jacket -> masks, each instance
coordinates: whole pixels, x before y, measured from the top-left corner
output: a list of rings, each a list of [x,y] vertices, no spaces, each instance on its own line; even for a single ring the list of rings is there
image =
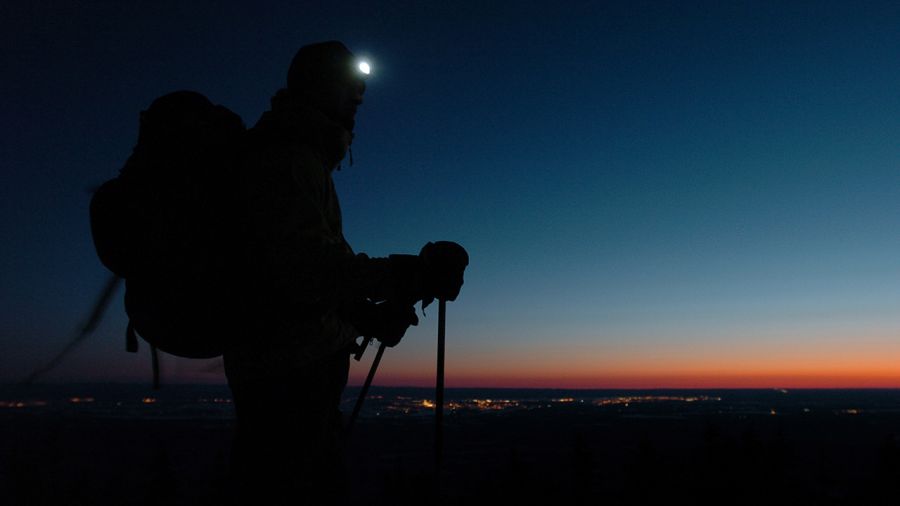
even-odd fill
[[[248,133],[241,166],[238,196],[244,259],[245,308],[243,336],[230,343],[225,354],[225,366],[230,382],[291,375],[350,347],[359,334],[349,320],[348,309],[356,301],[368,298],[378,299],[388,276],[388,261],[355,254],[343,235],[340,206],[331,175],[349,147],[351,134],[335,122],[282,91],[273,98],[273,106]]]

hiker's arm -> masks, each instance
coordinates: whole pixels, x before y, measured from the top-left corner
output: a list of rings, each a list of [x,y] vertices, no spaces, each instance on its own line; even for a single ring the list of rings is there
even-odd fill
[[[454,299],[462,283],[462,272],[468,259],[463,248],[452,243],[430,243],[417,255],[393,255],[388,258],[370,258],[363,254],[354,255],[338,230],[339,212],[330,177],[321,168],[320,163],[309,150],[297,149],[288,161],[265,156],[256,165],[262,171],[255,175],[246,189],[250,209],[252,258],[262,258],[260,274],[266,281],[265,286],[275,287],[280,299],[297,307],[320,307],[326,310],[360,299],[387,300],[407,304],[436,297]],[[461,254],[465,261],[459,266]]]
[[[462,284],[462,274],[469,260],[465,250],[457,244],[443,241],[427,244],[418,255],[392,255],[387,258],[371,258],[364,254],[354,254],[346,243],[340,230],[340,212],[331,177],[321,169],[320,163],[310,151],[300,148],[295,154],[292,167],[293,193],[297,201],[288,205],[296,215],[287,231],[297,233],[295,247],[308,253],[308,267],[315,267],[311,274],[338,292],[335,296],[340,300],[353,300],[361,298],[381,301],[388,300],[403,304],[413,304],[423,299],[438,298],[455,299]]]
[[[342,301],[368,298],[379,300],[389,291],[390,262],[385,259],[355,255],[345,243],[338,229],[337,204],[329,176],[321,170],[321,164],[310,151],[299,148],[291,152],[275,151],[265,152],[247,164],[256,172],[249,174],[242,190],[246,196],[248,227],[247,244],[256,274],[264,286],[273,288],[276,296],[278,303],[293,307],[319,308],[320,312],[332,309]]]

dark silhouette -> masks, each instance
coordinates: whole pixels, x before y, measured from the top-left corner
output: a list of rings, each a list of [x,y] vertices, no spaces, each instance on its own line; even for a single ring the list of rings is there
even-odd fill
[[[235,231],[245,260],[235,277],[240,279],[242,307],[231,319],[235,329],[224,353],[225,371],[234,397],[237,419],[232,474],[239,501],[249,504],[282,504],[312,497],[321,502],[338,502],[344,492],[346,477],[340,459],[341,416],[338,407],[347,379],[350,354],[356,350],[358,336],[372,336],[391,346],[397,344],[409,326],[417,324],[414,303],[456,299],[468,257],[459,244],[444,242],[428,243],[418,255],[393,255],[388,258],[373,258],[354,253],[343,236],[340,209],[331,174],[348,152],[352,140],[356,112],[365,90],[365,78],[351,52],[341,43],[333,41],[301,47],[288,70],[287,87],[278,91],[272,99],[271,108],[247,134],[234,198],[239,224]]]
[[[141,116],[139,141],[118,177],[99,187],[91,202],[92,232],[99,259],[115,274],[83,333],[95,326],[120,277],[126,282],[125,306],[130,320],[126,334],[126,349],[137,352],[139,335],[151,345],[155,387],[159,382],[156,349],[192,359],[224,355],[225,371],[235,404],[237,423],[231,470],[232,497],[242,504],[291,504],[306,495],[320,502],[338,502],[346,487],[339,446],[341,427],[340,398],[347,381],[350,354],[359,351],[358,337],[381,340],[382,348],[396,345],[410,326],[418,323],[414,305],[439,300],[442,323],[446,300],[455,300],[461,288],[468,255],[460,245],[450,242],[427,243],[418,254],[373,258],[353,252],[343,235],[340,208],[331,175],[348,153],[368,71],[341,42],[332,41],[301,47],[288,69],[287,86],[272,97],[271,107],[249,131],[237,115],[194,91],[179,91],[157,98]]]

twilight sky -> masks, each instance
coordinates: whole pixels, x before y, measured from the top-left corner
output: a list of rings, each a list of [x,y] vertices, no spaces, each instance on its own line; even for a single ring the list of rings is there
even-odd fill
[[[92,251],[87,212],[90,188],[115,175],[136,141],[138,112],[159,95],[178,89],[197,89],[254,124],[283,80],[293,52],[306,43],[337,38],[373,62],[373,74],[358,119],[353,165],[335,174],[349,243],[373,256],[416,251],[428,240],[454,240],[466,246],[472,259],[460,300],[448,305],[448,386],[646,387],[758,386],[900,386],[900,3],[874,2],[439,2],[52,2],[5,2],[0,9],[0,164],[1,174],[0,382],[19,379],[62,348],[85,317],[108,275]],[[149,356],[124,352],[124,313],[120,295],[98,332],[47,378],[54,381],[150,381]],[[433,381],[437,307],[384,359],[377,383],[427,385]],[[216,362],[165,359],[163,381],[224,381]],[[352,382],[362,381],[368,361],[354,366]]]

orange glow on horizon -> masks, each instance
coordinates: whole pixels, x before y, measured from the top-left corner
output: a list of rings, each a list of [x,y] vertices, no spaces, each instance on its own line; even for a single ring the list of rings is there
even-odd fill
[[[861,331],[851,334],[839,331],[817,333],[750,336],[723,335],[722,339],[704,339],[687,336],[620,340],[605,339],[601,337],[562,338],[558,341],[525,342],[513,347],[492,347],[490,340],[447,348],[446,383],[449,387],[572,388],[596,389],[713,388],[900,388],[900,330],[884,329],[879,331]],[[380,385],[430,386],[434,384],[434,358],[429,355],[407,356],[389,363],[378,373],[375,382]],[[358,363],[352,370],[350,384],[362,384],[369,364]]]
[[[553,369],[549,366],[537,368],[507,366],[499,363],[493,367],[460,367],[448,362],[446,370],[446,386],[453,388],[559,388],[586,389],[646,389],[787,388],[900,388],[900,356],[895,367],[868,367],[862,365],[838,367],[834,364],[818,368],[811,365],[791,367],[765,367],[763,363],[752,367],[746,364],[729,368],[722,364],[718,367],[675,368],[625,367]],[[383,364],[375,377],[374,384],[382,386],[434,387],[435,375],[433,360]],[[353,362],[348,384],[352,386],[363,385],[370,362]],[[182,380],[193,382],[210,378],[186,376]]]
[[[780,388],[900,388],[900,329],[888,329],[877,332],[860,332],[851,337],[838,332],[809,335],[783,335],[755,337],[724,335],[721,340],[684,337],[621,339],[561,336],[556,341],[524,342],[511,346],[488,340],[453,340],[447,346],[446,383],[447,387],[496,388],[657,389]],[[375,379],[375,385],[433,387],[435,382],[435,351],[432,342],[411,342],[410,346],[400,346],[387,351]],[[170,367],[170,382],[223,383],[225,379],[221,367],[213,368],[208,362],[180,359]],[[350,385],[362,385],[375,353],[370,349],[361,362],[351,361]],[[128,378],[148,383],[149,371],[145,368],[131,368]],[[95,368],[94,372],[113,373]]]
[[[660,389],[773,388],[900,388],[900,374],[889,375],[805,375],[785,373],[784,374],[732,375],[674,375],[598,375],[590,377],[520,376],[470,376],[448,375],[446,382],[447,387],[470,388],[562,388],[585,389]],[[376,378],[374,384],[384,386],[402,386],[429,387],[435,384],[434,375],[385,374]],[[363,383],[365,374],[351,374],[349,384],[357,386]]]

